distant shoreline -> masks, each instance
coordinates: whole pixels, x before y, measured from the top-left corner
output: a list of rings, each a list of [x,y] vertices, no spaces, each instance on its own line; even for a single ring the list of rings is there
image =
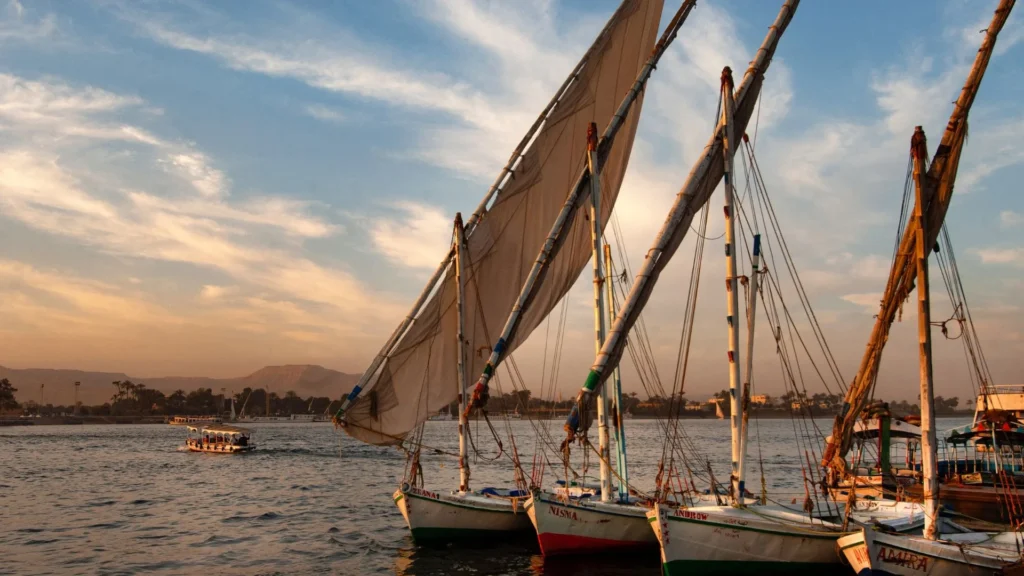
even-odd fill
[[[137,415],[135,416],[72,416],[27,418],[13,417],[0,417],[0,427],[70,425],[86,425],[167,424],[165,416],[151,416]],[[752,414],[752,419],[770,420],[802,417],[802,415],[776,411],[766,411]],[[691,414],[680,414],[678,419],[693,420],[718,420],[714,415],[705,413]],[[312,422],[305,420],[289,420],[244,422],[250,424],[300,423],[304,424],[317,423],[329,423],[324,421]],[[529,414],[525,414],[518,420],[557,421],[564,420],[564,416],[551,416],[533,419]],[[973,411],[937,414],[945,418],[972,417]],[[667,416],[651,415],[634,415],[630,420],[650,420],[667,419]],[[812,414],[812,418],[831,419],[835,415],[825,412]],[[491,414],[491,419],[499,419],[503,416]],[[471,420],[479,419],[474,416]],[[452,420],[453,424],[458,420]]]
[[[42,417],[36,418],[0,417],[0,427],[44,426],[61,425],[161,425],[171,426],[164,416],[82,416],[78,417],[69,416],[65,417]],[[329,421],[293,420],[287,419],[275,421],[237,421],[233,423],[246,425],[253,424],[306,424],[329,423]],[[183,424],[175,426],[184,428]]]

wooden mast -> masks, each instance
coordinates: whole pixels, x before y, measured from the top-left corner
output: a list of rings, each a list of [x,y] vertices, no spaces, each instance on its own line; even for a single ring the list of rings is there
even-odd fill
[[[731,491],[735,504],[742,505],[744,486],[741,474],[742,466],[741,416],[740,395],[742,378],[740,364],[738,313],[739,306],[735,240],[735,218],[733,171],[733,156],[736,147],[733,112],[733,95],[734,87],[731,68],[725,67],[721,75],[722,125],[722,145],[724,165],[723,177],[724,191],[725,239],[727,307],[729,382],[731,445]]]
[[[454,257],[457,311],[457,378],[459,409],[459,451],[460,491],[465,492],[469,490],[470,467],[467,456],[468,442],[468,419],[465,407],[468,385],[466,366],[466,348],[464,335],[465,281],[463,274],[465,247],[465,237],[461,211],[456,216],[454,226],[455,241],[454,246]]]
[[[617,466],[620,485],[618,496],[621,502],[629,502],[629,486],[626,441],[623,418],[621,379],[617,366],[612,376],[613,380],[612,394],[613,400],[616,432],[615,437],[617,452]],[[614,321],[617,312],[615,304],[613,281],[614,276],[611,251],[611,247],[606,243],[604,247],[607,309],[609,321]]]
[[[750,404],[751,381],[752,377],[756,311],[757,299],[759,283],[758,278],[761,244],[760,234],[753,234],[753,250],[751,260],[751,273],[748,284],[747,323],[747,337],[746,368],[743,373],[744,379],[741,402],[741,457],[739,471],[740,486],[744,488],[746,477],[746,460],[748,437],[748,427]]]
[[[600,167],[597,152],[597,127],[595,123],[590,123],[587,132],[587,159],[591,185],[590,214],[592,245],[594,300],[595,335],[596,351],[600,351],[606,336],[605,307],[603,284],[605,280],[601,246],[602,242],[602,233],[600,203]],[[597,407],[599,442],[601,502],[611,501],[610,445],[607,415],[609,396],[606,386],[602,391]]]
[[[916,257],[918,293],[918,321],[920,352],[920,368],[923,490],[925,513],[924,537],[933,540],[937,538],[938,495],[937,450],[935,427],[930,308],[930,296],[928,262],[930,247],[925,241],[927,237],[927,225],[924,218],[924,170],[927,160],[927,147],[925,134],[921,126],[917,126],[911,141],[911,152],[913,160],[913,175],[915,187],[915,203],[914,218],[917,222]]]

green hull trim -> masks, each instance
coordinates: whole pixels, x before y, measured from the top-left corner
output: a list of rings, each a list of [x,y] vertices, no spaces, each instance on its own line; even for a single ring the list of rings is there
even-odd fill
[[[779,575],[797,575],[801,574],[814,575],[828,574],[837,571],[842,572],[845,567],[839,563],[795,563],[760,561],[717,561],[695,560],[677,560],[663,564],[663,576],[722,575],[741,575],[748,574],[754,576]]]

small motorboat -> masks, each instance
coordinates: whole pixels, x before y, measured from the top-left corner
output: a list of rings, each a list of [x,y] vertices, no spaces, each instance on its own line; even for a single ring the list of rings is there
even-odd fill
[[[190,451],[224,454],[229,454],[249,452],[255,450],[256,446],[251,439],[252,433],[249,429],[223,424],[211,424],[209,425],[189,425],[186,446]]]

